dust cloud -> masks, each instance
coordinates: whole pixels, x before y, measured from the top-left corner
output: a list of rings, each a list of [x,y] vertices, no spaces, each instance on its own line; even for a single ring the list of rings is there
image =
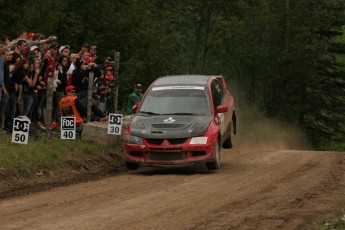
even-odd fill
[[[293,125],[269,119],[266,118],[257,111],[253,109],[244,109],[240,111],[236,110],[237,118],[237,134],[233,137],[234,148],[238,149],[263,150],[311,150],[311,148],[307,141],[305,136],[300,128]]]

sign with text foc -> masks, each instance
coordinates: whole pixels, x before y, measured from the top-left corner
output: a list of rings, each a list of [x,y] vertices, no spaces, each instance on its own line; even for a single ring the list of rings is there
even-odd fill
[[[121,114],[117,114],[111,113],[109,114],[108,125],[108,134],[119,135],[121,135],[122,125],[122,119],[123,115]]]
[[[74,117],[61,117],[61,139],[69,140],[73,140],[76,139],[76,118]]]
[[[28,144],[29,134],[29,130],[30,124],[31,122],[29,118],[25,117],[19,117],[14,119],[12,134],[12,141],[13,143],[24,144]]]

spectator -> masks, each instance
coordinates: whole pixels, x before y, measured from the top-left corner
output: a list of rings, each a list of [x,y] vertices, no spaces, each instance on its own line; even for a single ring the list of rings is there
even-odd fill
[[[2,40],[7,48],[8,44],[9,46],[10,41],[10,37],[7,35],[5,35]]]
[[[5,47],[2,51],[2,57],[0,61],[1,62],[2,60],[3,64],[3,70],[4,80],[2,86],[2,94],[0,102],[0,128],[3,129],[4,127],[4,119],[5,111],[7,107],[9,97],[8,93],[10,81],[10,79],[9,64],[12,59],[12,56],[13,52],[6,48]],[[2,70],[2,68],[0,68],[0,73]],[[1,95],[1,91],[0,93]]]
[[[88,58],[90,57],[90,53],[88,51],[84,51],[81,55],[80,59],[82,60],[84,64],[87,64],[94,61],[92,58]]]
[[[27,34],[27,39],[32,41],[35,35],[33,32],[31,32]]]
[[[41,59],[41,55],[40,48],[37,46],[32,46],[31,48],[30,46],[30,51],[34,51],[35,53],[35,57],[33,58],[37,58]]]
[[[98,98],[97,102],[97,106],[104,114],[108,114],[107,105],[108,99],[107,94],[108,96],[108,88],[106,84],[104,84],[100,86],[97,92]]]
[[[18,40],[18,41],[15,47],[13,55],[14,58],[18,56],[21,58],[23,58],[23,53],[24,55],[27,45],[27,43],[23,40]]]
[[[36,105],[37,101],[37,97],[39,89],[41,89],[41,86],[39,85],[42,78],[39,75],[41,66],[41,62],[39,58],[33,58],[35,59],[31,59],[30,62],[31,75],[33,75],[36,73],[38,73],[34,87],[32,90],[33,90],[32,95],[33,100],[31,108],[29,112],[28,116],[31,120],[32,124],[35,124],[34,119],[36,119],[35,115],[36,113],[35,109],[38,107]]]
[[[66,96],[61,99],[59,103],[59,107],[61,115],[64,116],[75,117],[76,119],[77,132],[81,134],[83,126],[82,128],[84,122],[84,118],[82,114],[80,113],[84,110],[81,102],[80,102],[75,94],[75,87],[71,85],[72,86],[67,86],[65,90]]]
[[[78,58],[77,57],[75,64],[75,68],[73,71],[71,79],[71,86],[72,84],[75,88],[76,94],[77,94],[79,98],[85,96],[86,98],[87,93],[84,95],[80,96],[80,95],[82,91],[82,86],[85,87],[85,85],[88,85],[86,81],[87,75],[86,77],[87,71],[86,73],[87,67],[87,65],[84,65],[82,60]]]
[[[104,72],[102,71],[100,71],[100,75],[99,76],[94,78],[94,85],[93,83],[94,92],[95,92],[100,95],[100,91],[99,93],[101,87],[106,85],[106,79],[104,75]]]
[[[1,101],[2,89],[4,81],[4,64],[5,62],[2,57],[0,60],[0,99]],[[1,49],[1,54],[2,52],[2,47]]]
[[[69,58],[71,54],[70,47],[69,45],[64,45],[60,47],[59,50],[59,55],[61,56],[63,55]]]
[[[82,56],[84,53],[85,52],[89,52],[89,48],[90,48],[88,44],[89,43],[83,43],[80,50],[77,54],[77,58],[82,58]]]
[[[32,39],[28,39],[28,35],[26,31],[20,31],[17,38],[9,42],[6,47],[10,49],[17,44],[19,40],[21,40],[25,41],[28,46],[30,47],[34,45],[39,45],[48,42],[50,42],[56,39],[56,37],[52,36],[50,36],[47,40],[43,35],[39,34],[35,34]]]
[[[135,84],[134,87],[134,91],[133,93],[129,95],[127,106],[127,112],[128,114],[132,114],[133,113],[132,108],[134,105],[138,105],[142,98],[142,85],[140,84]]]
[[[29,112],[32,111],[33,104],[36,85],[37,79],[38,79],[39,71],[38,69],[34,69],[34,58],[30,58],[25,61],[25,62],[23,66],[23,71],[24,69],[23,76],[22,88],[23,90],[23,96],[22,111],[21,115],[26,116],[31,119],[33,118]]]
[[[35,111],[39,113],[34,115],[35,117],[34,119],[36,123],[36,127],[41,129],[45,129],[43,125],[42,127],[42,122],[45,123],[44,120],[44,113],[46,101],[46,88],[48,84],[48,78],[53,79],[54,77],[57,61],[56,62],[56,57],[58,50],[58,44],[54,41],[49,47],[49,52],[46,52],[45,56],[42,62],[42,65],[40,70],[39,79],[39,86],[41,86],[40,90],[37,96],[37,100],[36,105],[40,107],[35,109]]]
[[[111,66],[107,66],[105,69],[105,76],[111,76],[112,78],[112,80],[116,80],[116,77],[114,76],[114,72],[112,67]]]
[[[71,85],[73,85],[76,87],[76,91],[79,99],[82,100],[86,98],[87,98],[88,90],[88,85],[89,73],[92,72],[94,73],[94,77],[96,78],[100,76],[101,72],[97,69],[97,64],[94,63],[92,57],[90,57],[88,52],[84,52],[83,56],[84,60],[82,59],[77,59],[76,65],[76,69],[73,72]]]
[[[110,66],[114,66],[114,62],[112,61],[111,57],[107,56],[109,57],[104,58],[104,62],[100,64],[99,65],[99,69],[105,71],[106,67]]]
[[[97,46],[94,45],[90,47],[90,56],[94,59],[94,63],[95,62],[98,56],[97,55]]]
[[[40,49],[41,53],[41,57],[45,58],[43,57],[47,54],[52,43],[51,41],[47,41],[47,42],[42,43]]]
[[[56,57],[58,50],[58,44],[54,42],[54,43],[51,44],[49,48],[49,52],[46,53],[44,58],[42,62],[42,66],[40,76],[43,76],[43,79],[45,83],[46,85],[47,83],[48,78],[53,78],[57,63]]]
[[[43,111],[44,113],[44,105],[46,97],[46,85],[41,74],[41,60],[37,58],[36,57],[34,64],[35,71],[38,70],[40,71],[36,84],[36,91],[34,97],[34,106],[32,112],[32,122],[36,127],[36,128],[44,130],[47,129],[43,126],[42,122],[44,121]]]
[[[92,96],[91,114],[91,122],[96,121],[107,121],[108,119],[108,118],[102,110],[98,107],[99,103],[99,95],[97,93],[93,93]]]
[[[2,41],[0,41],[0,53],[4,47],[5,49],[5,43]]]
[[[77,132],[80,133],[82,132],[83,126],[85,119],[87,111],[87,108],[85,102],[86,101],[82,102],[80,101],[75,94],[75,87],[73,86],[67,86],[65,90],[66,94],[67,95],[63,98],[62,98],[59,104],[60,111],[63,117],[64,116],[69,116],[74,117],[76,118]],[[96,119],[103,120],[107,120],[107,118],[104,114],[99,111],[95,105],[95,98],[93,98],[93,104],[91,107],[91,111],[93,112],[93,116],[99,118],[93,118]]]
[[[13,58],[9,67],[10,71],[10,75],[12,73],[10,76],[9,86],[8,91],[9,96],[8,105],[8,113],[6,117],[5,123],[5,127],[4,129],[9,132],[12,132],[13,124],[13,120],[16,114],[16,111],[19,115],[21,111],[17,111],[17,104],[21,106],[22,90],[22,80],[23,78],[21,74],[21,68],[26,60],[24,59],[20,59],[18,56],[17,59]],[[18,105],[18,109],[22,108]],[[14,69],[12,71],[12,69],[14,65]]]
[[[60,83],[57,86],[55,94],[54,92],[54,96],[56,103],[57,104],[54,103],[58,109],[59,105],[58,104],[60,101],[65,95],[65,89],[67,86],[67,79],[68,61],[69,57],[63,55],[59,57],[57,66],[58,74],[58,79]],[[60,111],[59,109],[54,111],[56,112],[55,116],[59,122],[59,118],[61,117]]]

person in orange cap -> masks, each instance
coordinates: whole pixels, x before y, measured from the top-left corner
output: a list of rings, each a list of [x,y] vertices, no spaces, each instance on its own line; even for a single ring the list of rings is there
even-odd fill
[[[77,129],[76,130],[79,134],[82,132],[84,121],[85,123],[85,118],[87,114],[87,108],[86,103],[83,102],[79,100],[75,94],[75,87],[71,85],[70,85],[65,88],[65,90],[66,96],[61,99],[59,103],[59,107],[61,114],[61,116],[65,116],[74,117],[76,118]],[[91,109],[92,113],[102,121],[106,121],[107,117],[99,110],[95,104],[95,97],[93,97]]]
[[[83,109],[76,95],[75,94],[75,87],[71,85],[70,85],[65,88],[65,90],[66,96],[61,99],[59,103],[59,107],[61,115],[62,116],[69,116],[76,117],[76,120],[77,126],[81,125],[84,121],[84,116],[80,115]]]

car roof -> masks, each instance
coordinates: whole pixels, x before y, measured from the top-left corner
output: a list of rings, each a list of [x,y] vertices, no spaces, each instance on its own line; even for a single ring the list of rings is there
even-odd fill
[[[177,75],[173,76],[169,76],[161,77],[156,80],[154,84],[154,86],[167,85],[172,85],[174,84],[179,85],[183,84],[192,85],[207,85],[208,81],[212,76],[200,75]]]

